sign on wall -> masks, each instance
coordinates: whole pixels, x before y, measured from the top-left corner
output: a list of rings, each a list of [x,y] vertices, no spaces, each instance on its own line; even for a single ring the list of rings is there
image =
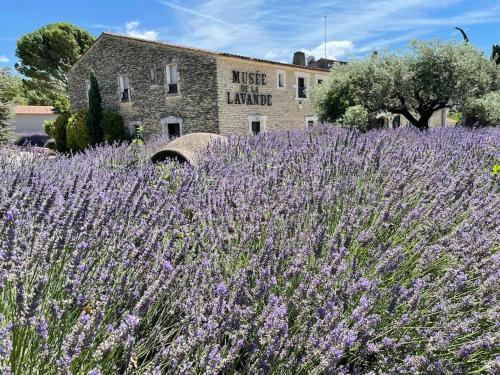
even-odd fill
[[[232,80],[233,84],[240,84],[240,91],[233,94],[228,91],[227,94],[227,103],[229,104],[263,105],[272,106],[272,94],[264,94],[259,92],[259,86],[267,86],[266,74],[257,72],[252,72],[232,71]]]

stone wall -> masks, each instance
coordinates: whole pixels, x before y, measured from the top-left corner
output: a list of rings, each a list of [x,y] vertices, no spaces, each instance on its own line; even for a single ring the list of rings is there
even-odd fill
[[[162,135],[161,119],[172,116],[182,118],[183,134],[195,132],[204,132],[219,133],[216,85],[217,87],[216,64],[213,56],[186,49],[125,37],[103,34],[96,43],[73,68],[69,75],[70,96],[73,110],[87,108],[86,81],[88,69],[94,69],[98,81],[104,109],[117,110],[123,115],[126,125],[137,124],[143,125],[145,138]],[[180,95],[166,94],[165,83],[165,64],[178,63]],[[122,102],[120,96],[119,75],[128,74],[130,80],[131,102]],[[157,84],[151,83],[151,69],[156,64],[157,69]]]
[[[216,56],[217,61],[219,121],[220,134],[224,136],[231,134],[237,134],[244,135],[249,133],[249,117],[254,116],[266,116],[265,131],[300,128],[304,128],[307,124],[306,118],[313,116],[312,105],[310,99],[296,100],[296,73],[299,72],[309,76],[310,84],[315,84],[320,76],[326,78],[327,72],[288,66],[258,62],[223,56]],[[272,105],[238,104],[228,104],[227,92],[230,92],[230,100],[234,102],[234,95],[241,92],[241,83],[233,83],[233,71],[258,73],[266,75],[266,85],[248,85],[258,89],[260,95],[272,95]],[[286,72],[286,83],[284,91],[277,88],[277,70]],[[253,96],[250,89],[249,93]]]
[[[395,118],[399,116],[400,120],[400,126],[410,126],[410,122],[405,116],[386,112],[385,113],[381,113],[377,115],[377,120],[382,119],[385,120],[378,123],[378,126],[393,128],[393,122]],[[447,126],[448,124],[447,117],[448,109],[443,109],[435,112],[432,116],[429,121],[429,127],[434,127]],[[373,126],[377,126],[377,121],[373,122]],[[379,123],[383,122],[383,124]]]

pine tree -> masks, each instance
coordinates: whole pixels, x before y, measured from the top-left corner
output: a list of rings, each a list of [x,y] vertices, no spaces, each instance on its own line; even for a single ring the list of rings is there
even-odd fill
[[[97,80],[94,72],[92,70],[90,73],[90,89],[88,94],[89,100],[89,112],[87,118],[87,125],[91,139],[91,144],[95,145],[103,142],[103,133],[101,128],[102,114],[102,101]]]
[[[492,52],[492,57],[493,61],[495,61],[497,65],[500,65],[500,45],[493,45]]]
[[[11,117],[11,110],[9,104],[0,102],[0,144],[5,144],[13,137],[14,133],[10,125],[9,121]]]

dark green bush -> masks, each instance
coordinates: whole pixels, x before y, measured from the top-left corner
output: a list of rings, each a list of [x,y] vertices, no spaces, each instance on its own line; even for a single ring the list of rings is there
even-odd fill
[[[88,147],[91,143],[91,139],[86,120],[89,112],[80,110],[71,115],[68,121],[68,125],[66,131],[66,137],[67,145],[68,149],[74,152],[83,150]]]
[[[67,148],[66,135],[66,130],[68,125],[68,121],[71,116],[71,113],[65,113],[60,115],[57,119],[53,120],[46,121],[44,124],[45,131],[50,137],[54,139],[56,146],[56,150],[61,152],[65,152],[69,149]]]
[[[126,131],[124,126],[124,122],[122,116],[118,113],[110,111],[104,111],[101,122],[101,127],[102,129],[104,142],[108,143],[112,143],[116,141],[124,141],[129,139]]]

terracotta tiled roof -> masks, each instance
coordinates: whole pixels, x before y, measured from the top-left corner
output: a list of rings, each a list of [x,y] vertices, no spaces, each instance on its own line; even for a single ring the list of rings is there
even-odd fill
[[[23,105],[19,105],[14,107],[14,114],[19,115],[23,114],[24,115],[50,115],[55,114],[55,110],[54,107],[50,106],[35,106]]]
[[[155,41],[134,37],[112,33],[105,32],[100,35],[103,36],[108,36],[127,40],[131,40],[136,41],[163,46],[171,47],[188,50],[196,52],[229,57],[253,61],[284,66],[290,66],[295,68],[313,70],[318,71],[327,72],[330,70],[316,67],[310,67],[291,64],[287,63],[255,58],[233,54],[213,51],[197,48],[190,47],[186,46],[173,44],[160,41]]]

